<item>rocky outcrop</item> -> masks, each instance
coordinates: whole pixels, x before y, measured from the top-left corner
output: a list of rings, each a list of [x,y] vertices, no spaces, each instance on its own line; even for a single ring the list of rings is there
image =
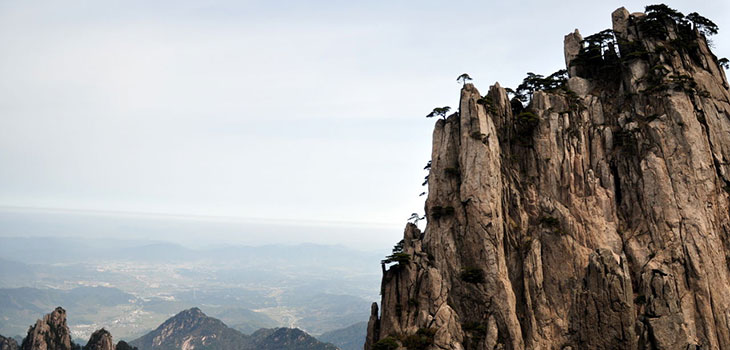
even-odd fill
[[[18,345],[15,339],[11,338],[7,338],[0,335],[0,350],[18,350]]]
[[[432,156],[425,207],[428,223],[423,233],[413,224],[406,225],[402,253],[408,257],[389,267],[383,276],[381,309],[373,308],[365,349],[403,347],[427,349],[730,349],[730,93],[725,75],[699,27],[669,15],[630,13],[622,8],[612,14],[614,36],[600,46],[590,46],[577,31],[565,37],[565,56],[569,77],[562,88],[534,92],[526,109],[508,98],[507,91],[495,83],[484,97],[471,83],[462,88],[458,113],[436,123],[433,135]]]
[[[103,328],[96,331],[91,335],[89,340],[82,350],[116,350],[112,339],[112,335],[106,330]]]
[[[70,332],[66,320],[66,312],[63,308],[58,307],[51,313],[46,315],[41,319],[37,320],[36,324],[30,327],[26,336],[21,345],[21,350],[71,350],[73,346],[71,339]]]
[[[371,308],[371,314],[369,320],[367,324],[366,337],[364,347],[366,350],[371,348],[373,344],[377,341],[380,334],[379,323],[380,325],[379,311],[377,303],[372,303]]]
[[[126,342],[122,340],[117,343],[115,347],[115,350],[137,350],[137,348],[135,347],[133,347]]]

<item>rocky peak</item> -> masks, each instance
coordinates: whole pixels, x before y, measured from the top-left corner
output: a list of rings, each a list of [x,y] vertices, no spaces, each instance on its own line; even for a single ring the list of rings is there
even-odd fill
[[[122,340],[117,343],[115,347],[115,350],[137,350],[137,348],[135,347],[133,347],[126,342]]]
[[[112,339],[112,335],[106,330],[103,328],[96,331],[91,335],[89,340],[82,350],[116,350]]]
[[[142,350],[161,349],[183,349],[190,350],[201,347],[224,349],[242,348],[242,344],[248,344],[246,336],[230,328],[219,320],[205,315],[199,308],[192,308],[183,311],[170,318],[153,331],[140,338],[129,343],[129,345],[137,347]]]
[[[18,349],[18,345],[15,339],[11,338],[7,338],[0,335],[0,350],[16,350]]]
[[[565,36],[565,57],[569,78],[558,87],[532,92],[527,107],[509,100],[506,90],[495,83],[483,97],[472,83],[462,88],[458,114],[436,122],[433,134],[431,166],[425,210],[428,220],[423,233],[412,223],[405,228],[402,252],[409,257],[393,263],[383,275],[381,308],[373,307],[365,349],[394,349],[398,347],[430,349],[730,349],[730,136],[730,93],[723,69],[709,48],[701,28],[681,14],[662,8],[632,14],[622,7],[611,15],[613,30],[583,37],[577,31]]]
[[[175,330],[186,329],[194,329],[203,325],[208,324],[213,325],[218,323],[223,324],[216,319],[210,318],[206,315],[198,308],[190,308],[192,309],[185,310],[177,314],[163,323],[158,329],[162,330],[165,335],[173,334]]]
[[[171,320],[173,321],[194,322],[198,322],[206,319],[208,316],[202,312],[198,307],[194,307],[189,309],[182,311],[175,315]]]
[[[41,319],[37,320],[36,324],[30,327],[26,337],[23,341],[21,348],[24,350],[72,350],[72,345],[70,333],[66,320],[66,312],[62,307],[57,307],[54,311],[46,315]]]
[[[565,63],[571,73],[571,75],[575,75],[575,69],[571,67],[571,63],[578,55],[580,51],[583,46],[583,38],[578,29],[577,29],[572,33],[567,34],[564,38],[564,49]]]

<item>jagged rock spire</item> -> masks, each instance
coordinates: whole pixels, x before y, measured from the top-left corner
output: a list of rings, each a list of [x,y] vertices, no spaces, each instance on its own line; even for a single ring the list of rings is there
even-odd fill
[[[7,338],[0,335],[0,350],[16,350],[18,349],[18,345],[15,339],[11,338]]]
[[[89,340],[82,350],[114,350],[115,348],[112,338],[112,335],[106,330],[103,328],[96,331],[91,335]]]
[[[66,312],[62,307],[57,307],[54,311],[46,315],[41,319],[37,320],[36,324],[30,327],[26,337],[23,341],[21,348],[23,350],[71,350],[72,346],[70,332],[66,320]]]
[[[571,62],[577,57],[583,44],[582,45],[583,38],[578,29],[575,29],[575,31],[566,35],[564,38],[564,53],[566,68],[568,71],[570,77],[575,76],[576,74],[575,68],[571,66]]]
[[[570,75],[568,90],[536,91],[527,109],[513,111],[503,88],[494,85],[484,99],[471,83],[461,89],[460,114],[435,122],[428,196],[425,205],[428,222],[423,233],[410,223],[405,229],[403,250],[410,258],[389,268],[383,276],[380,316],[375,307],[365,349],[372,349],[378,343],[403,345],[417,339],[429,349],[574,349],[730,349],[730,142],[730,93],[725,75],[700,32],[678,27],[669,21],[659,22],[669,34],[664,38],[646,30],[658,28],[641,24],[648,16],[620,9],[611,14],[619,51],[606,51],[606,57],[581,57],[582,38],[577,31],[565,37],[565,56]]]

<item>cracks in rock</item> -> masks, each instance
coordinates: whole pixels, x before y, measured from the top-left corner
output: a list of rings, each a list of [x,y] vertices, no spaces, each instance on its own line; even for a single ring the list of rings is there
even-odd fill
[[[614,186],[614,194],[615,204],[617,208],[621,206],[621,203],[623,199],[622,193],[621,184],[618,168],[614,160],[610,163],[609,167],[613,178]]]
[[[453,205],[457,212],[452,217],[429,222],[429,248],[438,258],[428,259],[438,262],[425,267],[425,259],[409,268],[427,271],[415,274],[410,270],[388,286],[390,297],[395,296],[393,286],[409,296],[420,292],[419,301],[438,300],[418,308],[453,305],[456,319],[480,320],[484,305],[473,306],[491,293],[496,295],[495,305],[505,312],[500,319],[500,331],[520,333],[529,348],[557,346],[574,337],[570,335],[572,325],[564,326],[560,322],[585,321],[590,317],[602,324],[614,343],[627,340],[635,324],[641,339],[640,349],[667,349],[666,335],[676,330],[678,340],[684,341],[686,328],[679,329],[678,323],[696,320],[697,334],[713,334],[700,328],[714,329],[708,315],[699,316],[701,310],[708,312],[703,293],[709,293],[711,308],[723,308],[725,301],[723,291],[708,291],[713,284],[707,279],[723,277],[711,264],[730,266],[730,254],[722,262],[720,250],[707,250],[705,246],[719,242],[713,235],[717,232],[727,242],[730,232],[717,231],[730,227],[727,218],[720,216],[728,197],[716,187],[730,184],[722,175],[724,145],[708,133],[712,125],[719,134],[726,126],[726,110],[719,120],[699,118],[706,135],[697,135],[698,124],[680,125],[690,116],[684,97],[679,92],[669,99],[663,95],[627,97],[623,90],[605,91],[607,87],[592,89],[596,113],[586,112],[583,120],[571,113],[570,132],[558,125],[544,140],[545,129],[530,137],[531,145],[520,145],[508,115],[499,120],[496,134],[501,152],[498,174],[488,174],[480,167],[493,160],[497,153],[476,156],[474,152],[490,152],[490,143],[483,147],[462,137],[456,119],[441,123],[446,130],[436,133],[442,165],[453,161],[455,152],[459,160],[472,169],[461,178],[470,186],[459,186],[438,174],[429,204]],[[608,244],[621,255],[619,269],[606,259],[598,281],[592,280],[595,295],[585,295],[589,310],[568,319],[560,315],[562,299],[576,302],[585,268],[585,253],[604,246],[609,234],[612,240]],[[684,159],[682,149],[698,153],[689,143],[694,142],[704,145],[703,137],[708,138],[714,165],[716,191],[707,194],[723,198],[711,200],[714,209],[695,207],[696,193],[705,194],[701,180],[713,177],[703,150],[702,160]],[[562,203],[559,214],[566,227],[575,228],[572,237],[541,236],[534,224],[542,203]],[[504,281],[476,287],[458,280],[459,262],[476,262],[489,272],[506,270]],[[428,309],[431,320],[404,318],[402,327],[412,327],[415,321],[433,327],[437,319]],[[508,308],[502,295],[507,289],[515,295],[517,305],[514,310]],[[485,176],[502,176],[502,189],[488,188],[490,179]],[[500,217],[486,218],[486,207],[501,207]],[[673,62],[676,67],[691,66],[690,57],[681,57]],[[701,96],[688,95],[694,105],[713,102]],[[615,129],[615,142],[610,150],[600,137],[609,138]],[[450,329],[448,338],[458,344],[462,335]],[[703,166],[701,176],[692,174],[692,163]],[[725,320],[716,312],[714,328],[720,328]],[[506,260],[506,267],[494,265],[494,255]],[[700,226],[713,230],[704,240]],[[694,215],[708,216],[693,226]],[[623,130],[627,142],[622,146],[618,141]],[[591,182],[587,174],[592,171],[599,182]],[[627,81],[622,88],[631,90],[635,84]],[[667,115],[650,122],[646,116]],[[451,346],[441,343],[439,348],[453,349],[461,344]],[[631,319],[615,316],[631,311]],[[714,112],[707,106],[707,118],[714,118]],[[672,105],[671,99],[681,99],[682,105]],[[543,254],[537,253],[537,244],[543,244]],[[517,329],[511,319],[505,324],[507,317],[516,317]],[[611,131],[596,131],[596,124]],[[581,185],[585,198],[577,198]],[[408,298],[404,295],[400,301],[404,308]],[[695,310],[691,310],[691,297],[695,297]],[[667,114],[663,107],[678,109]],[[435,272],[439,276],[429,281],[429,275]],[[440,266],[438,271],[428,271],[431,266]],[[685,180],[680,171],[690,171]],[[611,231],[615,225],[620,240]],[[702,271],[702,280],[695,276],[698,270]],[[541,273],[544,287],[537,284]],[[644,303],[646,298],[652,298],[651,306]],[[600,117],[597,107],[606,109]],[[589,196],[602,195],[595,201]],[[464,344],[470,350],[476,345]],[[489,191],[490,198],[481,197]],[[486,225],[492,219],[494,227]]]
[[[719,159],[715,155],[714,151],[716,147],[713,143],[710,136],[710,128],[708,123],[706,119],[704,111],[697,107],[697,103],[694,99],[694,97],[690,96],[690,99],[693,105],[696,114],[701,115],[701,118],[697,118],[698,122],[703,126],[703,131],[706,136],[712,158],[714,169],[718,179],[723,182],[725,189],[730,189],[730,180],[726,179],[723,175],[721,169],[722,169],[722,165]]]

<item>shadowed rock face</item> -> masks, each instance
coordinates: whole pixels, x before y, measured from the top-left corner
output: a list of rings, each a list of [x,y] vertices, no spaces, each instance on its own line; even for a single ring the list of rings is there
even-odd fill
[[[70,332],[66,320],[66,312],[63,308],[58,307],[51,313],[44,316],[43,319],[37,320],[36,324],[30,327],[27,335],[23,341],[21,348],[24,350],[71,350],[72,346]]]
[[[115,349],[116,350],[137,350],[137,348],[135,347],[133,347],[126,342],[124,341],[120,341],[116,344]]]
[[[112,336],[109,332],[102,328],[94,332],[87,343],[83,348],[83,350],[116,350],[112,339]]]
[[[528,109],[540,121],[531,126],[511,107],[506,91],[497,84],[489,88],[487,104],[474,86],[466,83],[461,93],[459,113],[435,124],[428,197],[425,206],[428,223],[423,233],[413,224],[406,225],[403,250],[411,259],[392,266],[383,275],[381,308],[373,307],[365,350],[394,341],[403,345],[419,336],[425,349],[730,349],[730,214],[730,94],[725,74],[703,36],[692,28],[681,28],[673,20],[662,20],[649,27],[644,13],[629,14],[623,7],[611,15],[619,51],[609,50],[599,62],[581,60],[581,35],[577,31],[565,37],[565,56],[570,76],[567,90],[535,91]]]
[[[18,349],[18,345],[15,339],[11,338],[7,338],[2,336],[0,336],[0,350],[16,350]]]

